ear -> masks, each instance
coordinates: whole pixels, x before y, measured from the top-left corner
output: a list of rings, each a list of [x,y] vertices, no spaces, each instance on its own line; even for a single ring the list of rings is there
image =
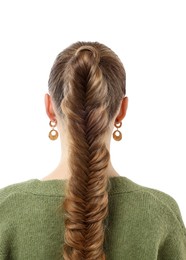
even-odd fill
[[[53,120],[57,118],[56,117],[53,107],[51,96],[47,93],[46,93],[44,98],[45,104],[46,113],[51,121],[55,121]]]
[[[119,113],[117,117],[116,118],[115,122],[118,123],[122,121],[122,120],[125,116],[127,111],[128,105],[128,97],[124,97],[121,103],[121,105]]]

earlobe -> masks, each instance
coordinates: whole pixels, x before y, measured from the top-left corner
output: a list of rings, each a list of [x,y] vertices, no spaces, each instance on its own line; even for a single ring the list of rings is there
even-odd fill
[[[55,118],[55,114],[52,103],[51,96],[47,93],[46,93],[44,98],[46,113],[51,121],[53,121]]]

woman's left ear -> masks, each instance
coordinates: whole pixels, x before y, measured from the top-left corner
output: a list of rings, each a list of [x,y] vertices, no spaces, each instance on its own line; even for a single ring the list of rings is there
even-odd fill
[[[46,113],[51,121],[53,121],[57,118],[56,117],[53,106],[51,97],[47,92],[44,97],[44,98]]]

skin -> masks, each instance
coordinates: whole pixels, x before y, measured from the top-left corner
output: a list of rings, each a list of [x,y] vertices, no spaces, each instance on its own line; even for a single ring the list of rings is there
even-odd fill
[[[49,120],[54,121],[52,120],[57,120],[57,124],[55,128],[58,131],[60,139],[61,147],[61,158],[59,163],[57,167],[49,174],[42,179],[40,180],[46,181],[44,180],[61,179],[69,179],[70,177],[70,173],[68,165],[68,152],[69,142],[68,131],[63,123],[61,119],[56,111],[54,104],[51,97],[47,92],[44,97],[46,113],[49,119]],[[109,129],[107,134],[105,136],[105,142],[108,150],[110,151],[110,143],[113,131],[115,126],[114,125],[115,122],[119,123],[123,120],[126,114],[128,105],[128,97],[124,97],[121,102],[118,110],[115,117],[114,118],[110,123]],[[116,171],[112,165],[111,160],[110,159],[108,166],[107,173],[109,177],[120,176]],[[121,127],[119,130],[122,129]]]

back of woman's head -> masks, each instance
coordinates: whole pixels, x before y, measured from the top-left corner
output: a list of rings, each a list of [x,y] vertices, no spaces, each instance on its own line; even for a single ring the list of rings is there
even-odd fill
[[[69,164],[71,175],[66,188],[66,196],[61,205],[65,213],[65,223],[64,246],[62,251],[64,260],[71,259],[75,260],[84,259],[94,260],[97,259],[105,259],[104,246],[104,241],[105,221],[108,214],[108,193],[110,185],[109,179],[106,171],[110,159],[110,155],[105,143],[104,137],[109,128],[109,124],[116,114],[119,108],[121,100],[126,95],[125,82],[125,71],[123,66],[117,55],[110,49],[104,45],[96,42],[78,42],[71,45],[58,55],[51,70],[49,81],[49,90],[58,113],[68,129],[68,133],[70,142],[70,149]]]

